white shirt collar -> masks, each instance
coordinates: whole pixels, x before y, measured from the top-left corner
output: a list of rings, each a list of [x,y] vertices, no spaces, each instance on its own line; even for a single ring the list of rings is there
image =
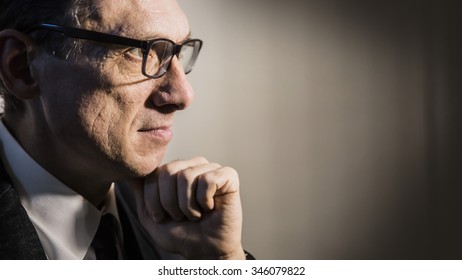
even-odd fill
[[[80,195],[65,185],[47,171],[31,158],[9,132],[0,119],[0,139],[1,159],[12,180],[15,187],[19,194],[21,202],[36,229],[48,259],[84,259],[98,227],[102,212]],[[102,211],[111,213],[118,219],[113,185],[108,193],[106,206]]]

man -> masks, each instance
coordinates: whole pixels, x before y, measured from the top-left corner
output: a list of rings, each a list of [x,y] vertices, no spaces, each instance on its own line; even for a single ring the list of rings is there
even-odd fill
[[[113,0],[4,0],[0,5],[0,70],[5,107],[0,126],[1,151],[0,184],[0,259],[59,259],[140,258],[246,259],[241,244],[242,217],[237,173],[231,168],[212,163],[201,157],[161,164],[166,147],[172,137],[171,128],[175,111],[187,108],[193,100],[193,91],[185,76],[192,69],[202,44],[200,40],[191,39],[188,20],[174,0]],[[115,239],[111,244],[99,246],[95,239],[104,231],[109,232],[101,240]],[[109,231],[103,229],[103,216],[110,216]],[[98,253],[105,250],[114,253],[110,256]]]

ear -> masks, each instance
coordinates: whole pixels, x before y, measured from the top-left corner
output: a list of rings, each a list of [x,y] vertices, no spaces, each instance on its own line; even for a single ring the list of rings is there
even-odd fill
[[[30,99],[39,94],[39,89],[37,81],[33,77],[30,64],[33,50],[33,43],[30,37],[18,31],[10,29],[0,31],[0,77],[7,90],[18,98],[22,100]]]

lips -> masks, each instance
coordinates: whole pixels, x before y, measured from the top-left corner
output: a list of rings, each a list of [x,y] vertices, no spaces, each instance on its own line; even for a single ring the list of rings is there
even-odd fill
[[[170,142],[173,136],[172,129],[171,131],[171,126],[167,125],[166,126],[162,126],[149,128],[143,128],[138,130],[139,133],[145,137],[147,137],[157,141],[164,142]]]

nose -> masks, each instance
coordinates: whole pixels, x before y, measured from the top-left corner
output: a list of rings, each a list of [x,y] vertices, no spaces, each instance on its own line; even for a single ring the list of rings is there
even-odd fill
[[[178,110],[182,110],[187,108],[192,102],[194,98],[194,92],[190,84],[187,79],[182,66],[176,57],[174,57],[171,62],[170,66],[166,74],[159,79],[161,83],[160,87],[155,90],[157,91],[153,96],[153,102],[156,107],[168,109],[168,111]]]

